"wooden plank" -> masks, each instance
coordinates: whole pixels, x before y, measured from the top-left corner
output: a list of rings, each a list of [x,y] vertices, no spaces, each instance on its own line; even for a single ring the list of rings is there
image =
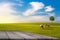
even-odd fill
[[[13,32],[20,36],[25,38],[26,39],[38,39],[36,38],[23,33],[19,32]]]
[[[0,31],[0,39],[8,39],[8,36],[6,32],[2,31]]]
[[[7,33],[9,37],[9,39],[25,39],[20,36],[12,32],[7,32]]]

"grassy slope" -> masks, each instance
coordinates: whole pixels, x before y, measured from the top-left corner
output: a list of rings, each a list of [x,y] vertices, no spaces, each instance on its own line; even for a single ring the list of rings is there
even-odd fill
[[[30,32],[38,34],[43,34],[44,35],[56,37],[60,38],[60,24],[58,23],[48,23],[52,26],[50,28],[44,27],[46,28],[42,29],[38,26],[41,24],[47,24],[45,23],[15,23],[13,24],[0,24],[0,30],[18,30],[23,31]]]

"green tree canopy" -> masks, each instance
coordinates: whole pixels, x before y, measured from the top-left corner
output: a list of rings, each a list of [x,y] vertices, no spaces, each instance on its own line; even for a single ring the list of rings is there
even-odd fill
[[[50,16],[50,21],[54,21],[54,19],[55,21],[54,16]]]

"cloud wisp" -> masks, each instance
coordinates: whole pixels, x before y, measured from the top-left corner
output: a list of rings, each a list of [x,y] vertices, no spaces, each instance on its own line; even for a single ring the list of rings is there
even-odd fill
[[[50,6],[46,6],[45,8],[45,12],[51,12],[55,9]]]
[[[23,14],[24,16],[28,16],[36,14],[37,14],[39,13],[36,11],[43,9],[45,10],[42,12],[42,13],[47,14],[51,16],[51,15],[55,16],[54,15],[53,13],[50,13],[55,9],[51,6],[45,6],[45,4],[41,2],[31,2],[29,3],[31,6],[31,8],[27,9]],[[42,11],[39,12],[40,14],[41,12]]]
[[[45,5],[41,2],[32,2],[28,3],[30,4],[32,8],[27,10],[27,11],[24,12],[24,16],[28,16],[34,14],[34,12],[36,12],[38,10],[43,8],[44,6]]]
[[[10,13],[14,13],[17,12],[13,10],[11,6],[12,6],[11,3],[2,2],[1,4],[0,2],[0,23],[11,23],[9,22],[13,23],[11,22],[16,22],[17,16],[10,15],[12,14]]]

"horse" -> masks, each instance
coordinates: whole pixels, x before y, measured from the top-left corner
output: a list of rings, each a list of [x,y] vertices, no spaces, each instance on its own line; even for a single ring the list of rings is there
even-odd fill
[[[50,27],[50,24],[46,24],[45,27]]]
[[[41,24],[40,27],[43,28],[43,24]]]

